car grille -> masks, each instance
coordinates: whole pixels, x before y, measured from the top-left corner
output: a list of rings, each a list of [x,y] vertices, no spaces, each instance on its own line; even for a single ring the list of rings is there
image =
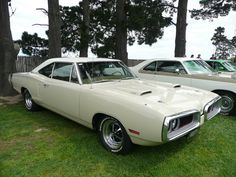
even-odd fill
[[[173,115],[166,117],[164,123],[163,128],[163,132],[162,136],[163,138],[163,142],[171,141],[181,137],[187,134],[191,131],[199,127],[200,125],[200,112],[196,110],[191,110],[189,111],[184,112],[174,115]]]

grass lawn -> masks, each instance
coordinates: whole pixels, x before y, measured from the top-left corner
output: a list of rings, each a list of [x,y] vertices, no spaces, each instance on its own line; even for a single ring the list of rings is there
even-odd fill
[[[25,110],[22,103],[13,105],[4,105],[0,106],[0,177],[15,177],[19,176],[26,177],[35,177],[39,176],[46,177],[78,177],[128,177],[132,176],[137,177],[154,177],[154,176],[167,177],[236,177],[236,117],[231,117],[219,116],[205,123],[197,135],[191,139],[182,138],[176,141],[154,147],[149,147],[137,146],[131,154],[125,156],[119,155],[115,155],[106,151],[100,144],[95,132],[63,117],[46,110],[32,113]]]

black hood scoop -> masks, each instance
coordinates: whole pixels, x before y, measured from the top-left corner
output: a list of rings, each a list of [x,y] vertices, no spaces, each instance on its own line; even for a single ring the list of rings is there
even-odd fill
[[[141,96],[152,93],[152,91],[150,90],[145,90],[147,91],[142,91],[144,92],[140,93],[140,97]]]
[[[180,84],[176,84],[172,87],[175,88],[180,88],[182,86]]]

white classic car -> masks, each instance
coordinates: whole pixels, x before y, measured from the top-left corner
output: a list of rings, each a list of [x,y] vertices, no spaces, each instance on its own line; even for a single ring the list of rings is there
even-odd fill
[[[48,59],[32,71],[28,73],[15,73],[10,75],[9,79],[15,89],[23,95],[25,106],[29,111],[35,111],[39,105],[62,115],[83,125],[98,131],[99,137],[102,144],[106,149],[114,153],[128,153],[131,149],[133,144],[144,145],[156,145],[177,139],[186,135],[193,135],[204,122],[214,117],[220,110],[221,98],[216,94],[210,92],[188,87],[172,84],[140,80],[133,75],[130,71],[121,61],[112,59],[64,58]]]
[[[213,72],[212,68],[204,61],[200,59],[184,58],[161,58],[157,59],[146,60],[130,69],[139,77],[145,79],[166,82],[194,87],[206,90],[211,91],[220,95],[222,99],[221,113],[225,115],[234,115],[236,112],[236,103],[235,105],[236,97],[236,80],[234,74],[221,73],[217,73]]]

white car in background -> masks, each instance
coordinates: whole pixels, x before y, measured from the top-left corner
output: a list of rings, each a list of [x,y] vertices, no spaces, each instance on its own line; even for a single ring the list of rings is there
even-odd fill
[[[209,65],[204,61],[200,59],[184,58],[162,58],[158,59],[153,59],[144,61],[130,69],[140,78],[145,79],[166,82],[184,85],[198,88],[210,91],[219,94],[222,98],[222,102],[221,113],[227,115],[234,115],[236,112],[236,82],[235,75],[222,73],[222,74],[215,73]]]
[[[220,109],[221,99],[218,95],[210,92],[194,88],[159,82],[141,80],[135,77],[130,71],[121,61],[112,59],[64,58],[48,59],[32,71],[27,73],[15,73],[11,75],[9,79],[15,89],[23,95],[25,107],[30,111],[35,111],[39,105],[53,111],[90,128],[97,130],[102,144],[106,149],[114,153],[125,153],[129,152],[133,144],[150,146],[159,144],[174,140],[186,135],[192,136],[205,121],[210,119],[219,113]]]

